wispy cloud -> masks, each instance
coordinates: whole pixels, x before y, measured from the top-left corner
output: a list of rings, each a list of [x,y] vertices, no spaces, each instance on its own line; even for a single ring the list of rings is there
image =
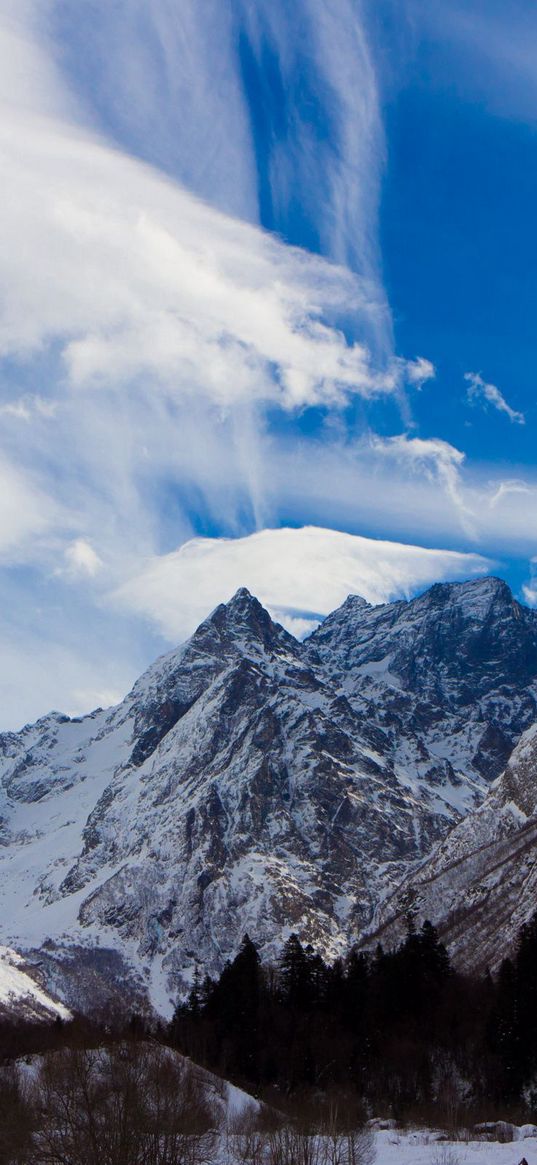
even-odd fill
[[[102,561],[90,543],[85,538],[78,538],[67,546],[64,554],[66,565],[64,573],[69,577],[74,579],[86,577],[93,578],[99,573],[103,566]]]
[[[15,419],[29,422],[34,415],[51,418],[55,415],[58,407],[57,402],[52,401],[34,394],[26,394],[23,396],[0,404],[0,416],[11,417]]]
[[[523,584],[522,589],[523,598],[528,605],[533,607],[537,607],[537,557],[535,556],[530,559],[530,577],[527,583]]]
[[[458,513],[463,527],[469,533],[473,532],[473,516],[462,494],[460,478],[460,469],[465,459],[465,454],[444,440],[437,438],[418,438],[402,434],[384,439],[374,438],[372,444],[375,452],[384,456],[392,458],[408,468],[412,472],[418,472],[438,481]]]
[[[75,0],[47,4],[48,28],[62,41],[62,61],[88,119],[125,151],[157,166],[215,207],[255,223],[262,223],[294,242],[299,219],[313,248],[359,272],[370,284],[375,300],[382,296],[377,238],[377,216],[380,176],[384,158],[384,137],[375,73],[366,37],[361,0],[263,0],[234,2],[184,0],[178,5],[165,0],[116,0],[94,0],[90,7]],[[390,342],[389,312],[378,318],[380,343]]]
[[[418,357],[413,360],[409,360],[405,361],[405,371],[406,379],[410,384],[419,389],[427,382],[436,377],[436,371],[435,367],[431,361],[423,357]]]
[[[392,379],[374,371],[364,344],[347,342],[342,332],[322,320],[322,313],[338,313],[352,300],[359,316],[373,310],[357,279],[346,271],[286,247],[246,225],[227,219],[125,158],[88,139],[76,138],[41,124],[34,128],[26,120],[16,132],[4,124],[0,143],[11,174],[11,191],[1,200],[7,239],[0,261],[0,283],[9,293],[0,333],[0,352],[7,356],[34,352],[47,344],[60,346],[70,383],[76,388],[150,378],[152,391],[166,391],[176,399],[196,394],[224,406],[257,399],[293,408],[310,404],[343,402],[348,394],[372,395],[393,390]],[[18,258],[23,241],[35,256],[32,264],[20,264]]]
[[[513,409],[508,403],[499,388],[493,384],[485,382],[480,373],[467,372],[464,379],[470,384],[467,393],[468,399],[473,403],[482,403],[486,405],[490,405],[498,411],[506,414],[512,423],[525,424],[525,417],[523,413]]]
[[[505,498],[512,494],[532,495],[532,488],[526,483],[520,480],[512,479],[513,480],[501,481],[497,486],[493,494],[490,498],[489,504],[491,508],[496,507]]]

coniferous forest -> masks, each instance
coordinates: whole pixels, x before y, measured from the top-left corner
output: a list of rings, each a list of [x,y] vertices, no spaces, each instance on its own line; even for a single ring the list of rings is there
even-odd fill
[[[503,962],[498,976],[469,977],[455,970],[433,926],[428,921],[418,930],[410,921],[406,939],[396,951],[354,952],[330,965],[293,934],[285,944],[276,967],[262,967],[254,942],[246,935],[235,961],[227,965],[217,982],[197,974],[188,1001],[178,1004],[169,1032],[171,1042],[194,1059],[265,1097],[334,1090],[356,1099],[365,1112],[392,1116],[398,1119],[422,1119],[449,1126],[510,1114],[514,1119],[537,1115],[537,916],[522,930],[514,957]]]

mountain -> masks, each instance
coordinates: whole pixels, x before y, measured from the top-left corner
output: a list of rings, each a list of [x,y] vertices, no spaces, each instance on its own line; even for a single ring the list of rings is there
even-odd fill
[[[76,720],[53,713],[19,732],[0,736],[0,907],[5,941],[24,951],[38,950],[47,979],[72,1006],[86,1006],[112,983],[149,996],[161,1011],[168,1011],[177,992],[188,984],[198,959],[212,974],[219,971],[247,929],[270,956],[293,929],[333,957],[361,935],[378,904],[482,798],[520,734],[536,718],[537,615],[519,605],[499,579],[435,587],[415,600],[374,607],[353,596],[303,644],[292,638],[244,588],[213,612],[187,643],[150,666],[120,706]]]
[[[435,923],[458,966],[468,971],[497,970],[503,958],[514,950],[520,929],[534,914],[537,904],[537,724],[523,735],[502,775],[494,784],[481,806],[458,824],[419,869],[403,880],[402,884],[377,910],[371,930],[364,941],[367,946],[380,941],[388,946],[398,942],[406,930],[409,913],[419,922],[427,918]]]

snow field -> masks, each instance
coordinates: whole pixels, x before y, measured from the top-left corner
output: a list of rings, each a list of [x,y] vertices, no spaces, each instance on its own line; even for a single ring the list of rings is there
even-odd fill
[[[528,1165],[537,1165],[537,1127],[532,1124],[513,1128],[514,1141],[505,1143],[485,1140],[453,1141],[439,1139],[443,1134],[437,1130],[376,1130],[374,1134],[375,1148],[375,1165],[518,1165],[524,1157]]]

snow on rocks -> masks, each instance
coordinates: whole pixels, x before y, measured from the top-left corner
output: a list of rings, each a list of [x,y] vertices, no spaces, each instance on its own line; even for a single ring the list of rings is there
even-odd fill
[[[4,1014],[15,1014],[26,1019],[37,1020],[57,1018],[67,1020],[71,1018],[71,1013],[63,1004],[53,999],[35,980],[21,955],[8,947],[0,946],[0,1011]]]

